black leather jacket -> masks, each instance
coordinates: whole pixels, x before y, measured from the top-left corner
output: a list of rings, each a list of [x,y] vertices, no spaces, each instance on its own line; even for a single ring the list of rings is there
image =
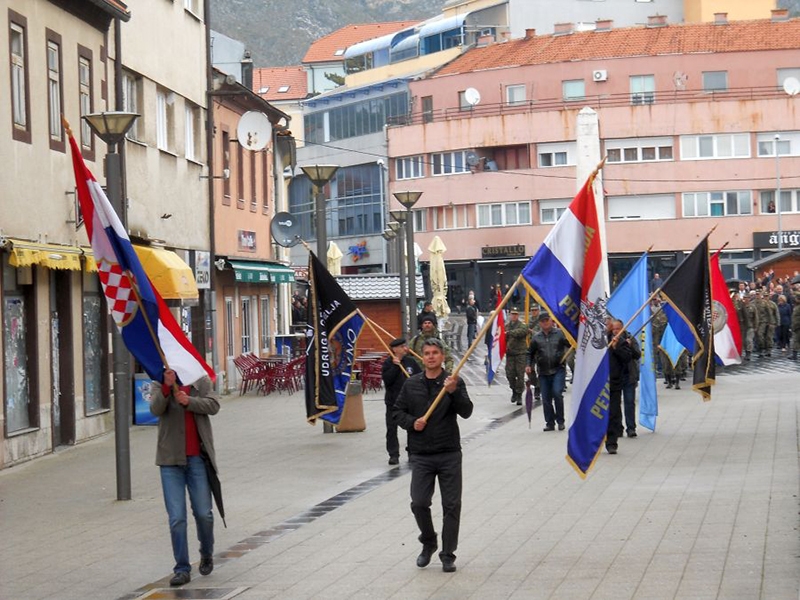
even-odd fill
[[[527,364],[531,367],[535,365],[537,368],[539,376],[547,376],[555,374],[560,369],[565,369],[563,359],[570,345],[562,332],[554,326],[547,335],[541,330],[533,335],[529,346]]]
[[[469,418],[474,410],[462,378],[458,380],[457,389],[452,393],[446,393],[431,415],[425,428],[421,431],[414,430],[414,422],[424,415],[438,394],[448,373],[444,370],[435,380],[428,380],[424,372],[411,377],[405,382],[394,406],[393,418],[397,424],[408,431],[408,452],[412,454],[436,454],[456,451],[460,451],[460,432],[456,417]]]

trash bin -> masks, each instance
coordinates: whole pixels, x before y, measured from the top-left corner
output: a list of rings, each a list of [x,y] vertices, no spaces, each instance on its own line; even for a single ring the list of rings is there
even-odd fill
[[[366,430],[363,403],[362,385],[360,381],[354,380],[349,382],[346,391],[345,401],[340,420],[336,427],[336,432],[358,432]]]

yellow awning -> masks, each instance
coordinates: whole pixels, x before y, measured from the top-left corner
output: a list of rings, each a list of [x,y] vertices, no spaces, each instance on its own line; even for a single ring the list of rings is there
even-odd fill
[[[83,253],[79,247],[37,243],[11,238],[7,238],[10,245],[10,252],[9,265],[16,267],[28,267],[34,265],[39,265],[50,269],[69,270],[81,270],[80,258]]]
[[[134,245],[135,250],[142,264],[145,271],[155,287],[165,300],[197,300],[200,295],[191,268],[176,253],[160,248]]]
[[[93,249],[90,247],[81,247],[84,256],[85,262],[85,271],[89,273],[93,273],[98,271],[98,267],[93,255]]]

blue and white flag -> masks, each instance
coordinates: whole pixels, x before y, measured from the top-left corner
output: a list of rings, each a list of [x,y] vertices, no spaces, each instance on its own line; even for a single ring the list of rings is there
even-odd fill
[[[567,458],[582,478],[586,476],[601,448],[607,432],[610,393],[609,388],[609,366],[605,328],[607,291],[601,266],[604,259],[601,246],[601,233],[592,186],[594,179],[592,174],[522,272],[523,281],[529,290],[550,313],[576,350],[571,407],[568,413],[569,427]]]
[[[647,272],[648,254],[644,253],[612,294],[607,305],[608,310],[611,315],[627,324],[641,306],[645,307],[628,326],[628,330],[637,334],[637,339],[642,350],[639,384],[639,424],[654,432],[658,413],[657,392],[651,321],[650,323],[651,310],[648,301],[648,281]]]
[[[672,324],[668,322],[661,339],[659,346],[665,353],[672,364],[673,368],[676,366],[681,355],[687,349],[678,338],[673,329]],[[671,311],[671,307],[665,304],[664,307],[665,312]]]

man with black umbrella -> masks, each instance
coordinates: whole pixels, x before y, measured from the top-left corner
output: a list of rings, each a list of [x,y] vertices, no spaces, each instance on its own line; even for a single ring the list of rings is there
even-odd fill
[[[212,430],[209,416],[217,413],[220,407],[218,399],[213,391],[210,379],[203,377],[190,386],[178,386],[176,372],[170,369],[164,371],[163,383],[155,382],[151,385],[152,397],[150,407],[151,413],[159,417],[156,463],[160,468],[163,495],[168,515],[173,553],[175,561],[174,575],[170,581],[170,586],[181,586],[191,581],[187,529],[186,493],[188,492],[196,524],[201,556],[199,571],[202,575],[209,575],[213,570],[213,550],[214,544],[212,495],[206,463],[206,459],[216,473],[216,464]]]

